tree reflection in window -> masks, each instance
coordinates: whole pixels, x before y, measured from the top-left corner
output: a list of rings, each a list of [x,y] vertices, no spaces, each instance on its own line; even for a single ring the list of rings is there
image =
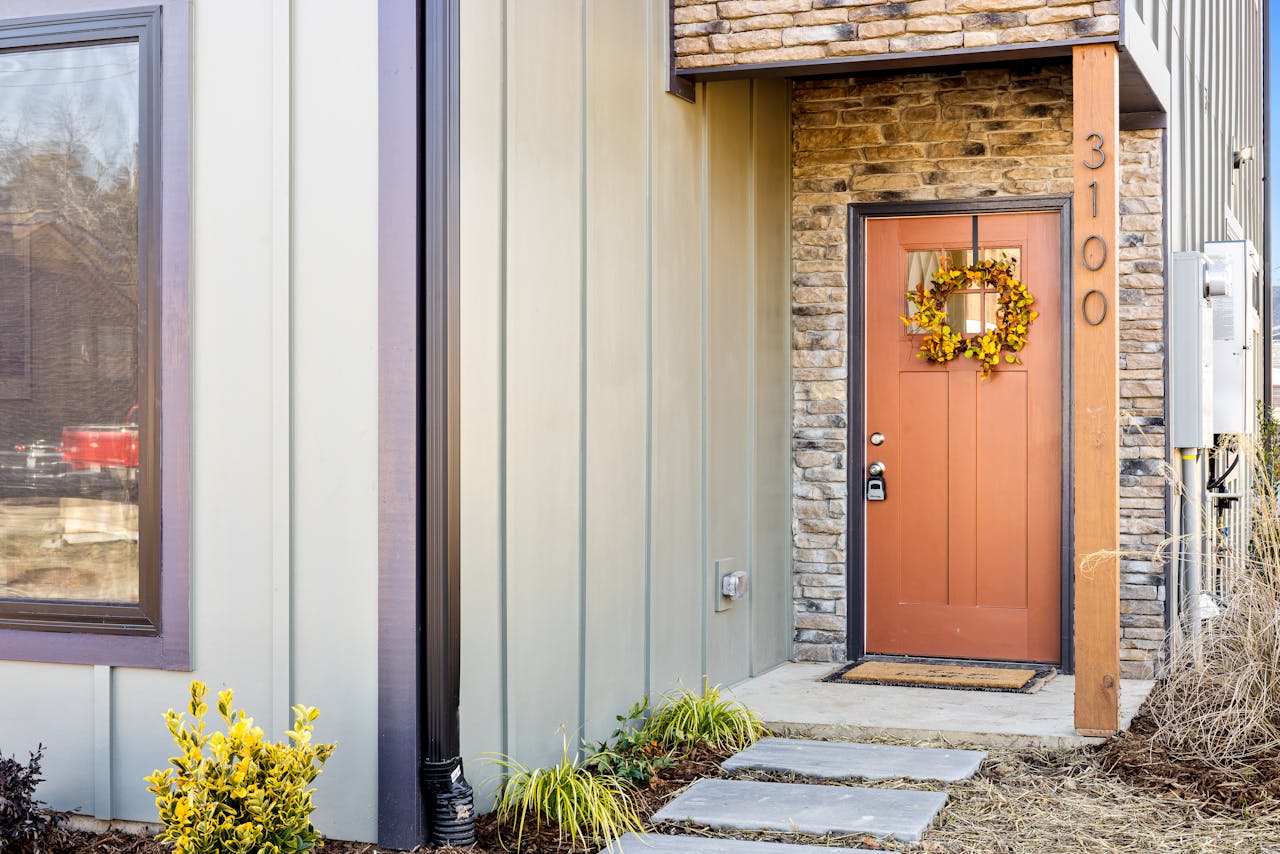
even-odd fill
[[[37,599],[127,603],[138,601],[138,428],[135,415],[139,398],[139,44],[126,42],[0,52],[0,599]]]

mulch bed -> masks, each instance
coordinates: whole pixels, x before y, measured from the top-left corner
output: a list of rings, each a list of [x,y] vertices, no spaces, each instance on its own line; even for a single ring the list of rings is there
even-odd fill
[[[653,785],[640,789],[637,794],[637,811],[643,816],[651,815],[686,786],[703,777],[725,776],[719,764],[734,751],[717,751],[705,748],[698,748],[690,754],[678,760],[670,767],[661,770]],[[583,851],[562,843],[555,828],[537,828],[530,826],[525,828],[520,850],[522,854],[569,854]],[[515,831],[509,827],[500,831],[491,813],[477,820],[478,846],[467,850],[483,854],[497,854],[504,851],[501,843],[505,840],[509,848],[515,848]],[[648,829],[656,832],[678,833],[681,829],[668,826]],[[587,849],[593,854],[597,849]]]
[[[637,804],[640,815],[649,816],[682,789],[699,778],[723,775],[719,763],[733,751],[721,752],[700,748],[660,772],[655,784],[638,791]],[[171,854],[173,848],[149,838],[130,835],[118,831],[102,834],[71,830],[58,850],[62,854]],[[514,850],[515,833],[507,827],[500,832],[492,813],[477,818],[478,845],[462,849],[447,847],[433,850],[438,854],[453,852],[469,854],[506,854],[502,841]],[[582,854],[582,849],[575,849],[561,842],[555,829],[526,827],[521,846],[521,854]],[[326,839],[322,854],[405,854],[391,849],[379,848],[371,844]],[[663,827],[660,832],[679,833],[679,828]],[[423,852],[431,850],[423,848],[414,851]]]
[[[1169,750],[1153,740],[1157,725],[1151,717],[1144,714],[1135,719],[1130,730],[1109,741],[1100,751],[1099,760],[1106,767],[1132,783],[1182,798],[1203,802],[1205,810],[1225,814],[1262,814],[1280,811],[1280,753],[1262,757],[1251,763],[1231,768],[1217,767],[1203,761],[1171,756]]]
[[[58,854],[172,854],[173,848],[146,836],[138,836],[117,831],[100,834],[81,831],[67,832],[64,840],[52,850]],[[405,854],[391,849],[379,848],[372,844],[327,839],[321,851],[325,854]],[[478,846],[464,849],[448,847],[434,849],[435,854],[505,854],[500,847],[491,848]],[[425,852],[432,850],[423,848],[414,851]]]

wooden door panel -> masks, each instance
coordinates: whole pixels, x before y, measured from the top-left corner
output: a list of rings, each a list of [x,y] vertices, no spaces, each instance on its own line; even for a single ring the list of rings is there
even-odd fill
[[[1027,495],[1029,478],[1027,448],[1028,379],[1026,371],[1013,369],[1018,366],[1004,366],[996,379],[984,383],[974,407],[977,415],[975,501],[987,511],[975,517],[977,560],[987,570],[978,579],[977,604],[990,607],[1025,608],[1027,603],[1028,515]]]
[[[1058,214],[985,215],[978,218],[979,257],[999,252],[1017,260],[1020,275],[1036,297],[1040,315],[1019,365],[1002,365],[991,378],[982,379],[976,361],[961,358],[942,366],[917,358],[918,340],[901,323],[908,279],[947,254],[954,259],[972,255],[974,219],[966,216],[870,220],[867,224],[865,268],[866,460],[886,463],[887,501],[865,502],[867,649],[871,652],[947,657],[1056,661],[1059,655],[1060,546],[1062,433],[1061,428],[1060,242]],[[988,320],[977,296],[956,308],[955,323],[973,334]],[[882,446],[871,446],[867,437],[878,430],[887,438]]]
[[[896,461],[889,471],[899,470],[904,483],[926,483],[947,470],[949,453],[946,443],[930,441],[938,425],[946,423],[948,410],[948,391],[945,374],[915,371],[900,374],[900,381],[905,393],[921,401],[923,405],[900,411],[897,430],[903,438],[904,446],[919,448],[918,452]],[[928,527],[918,535],[901,541],[897,601],[915,603],[945,603],[949,600],[946,579],[931,568],[947,560],[948,552],[947,528],[943,527]]]

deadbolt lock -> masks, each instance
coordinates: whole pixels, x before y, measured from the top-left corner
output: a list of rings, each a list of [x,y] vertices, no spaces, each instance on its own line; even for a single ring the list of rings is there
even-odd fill
[[[869,501],[882,501],[886,500],[885,467],[883,462],[877,461],[868,465],[865,498]]]

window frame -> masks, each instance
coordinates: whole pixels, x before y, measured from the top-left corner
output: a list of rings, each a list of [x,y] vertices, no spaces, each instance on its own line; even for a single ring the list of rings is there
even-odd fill
[[[139,600],[134,604],[0,598],[0,659],[190,669],[189,546],[189,328],[188,315],[189,213],[189,81],[188,56],[189,0],[164,0],[160,4],[126,9],[111,8],[100,0],[15,0],[19,15],[26,8],[37,16],[0,20],[0,52],[137,41],[139,48],[139,371]],[[68,6],[61,14],[43,12],[51,6]]]

